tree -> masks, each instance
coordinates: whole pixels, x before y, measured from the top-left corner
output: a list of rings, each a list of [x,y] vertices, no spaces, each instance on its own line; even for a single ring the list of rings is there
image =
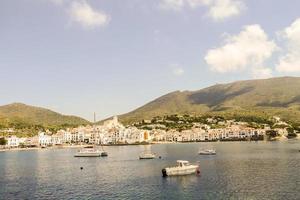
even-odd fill
[[[7,144],[7,140],[3,137],[1,138],[0,139],[0,145],[6,145]]]
[[[267,130],[266,133],[266,135],[270,137],[274,137],[278,136],[278,132],[275,130]]]
[[[290,134],[294,133],[294,128],[290,127],[287,128],[288,134]]]
[[[294,130],[294,129],[290,127],[288,128],[287,129],[288,133],[287,137],[289,138],[293,138],[297,137],[297,135]]]

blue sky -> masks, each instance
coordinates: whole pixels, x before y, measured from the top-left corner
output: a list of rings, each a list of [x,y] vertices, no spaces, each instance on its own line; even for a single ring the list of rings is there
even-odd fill
[[[76,115],[92,120],[94,110],[100,119],[130,111],[162,95],[175,90],[195,90],[218,83],[224,83],[238,80],[290,75],[295,76],[300,75],[300,0],[277,0],[111,0],[0,0],[0,105],[17,102],[49,108],[61,113]]]

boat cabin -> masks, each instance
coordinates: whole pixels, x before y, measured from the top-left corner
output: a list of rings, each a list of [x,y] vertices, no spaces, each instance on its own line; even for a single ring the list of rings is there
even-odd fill
[[[177,166],[182,167],[190,165],[189,162],[190,161],[181,160],[177,160]]]

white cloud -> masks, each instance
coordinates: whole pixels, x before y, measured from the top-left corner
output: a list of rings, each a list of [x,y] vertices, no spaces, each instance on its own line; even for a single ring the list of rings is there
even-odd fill
[[[298,53],[293,53],[289,52],[284,56],[279,59],[279,62],[277,66],[276,65],[276,70],[280,72],[286,73],[291,72],[300,72],[300,54]]]
[[[208,16],[217,21],[223,20],[227,18],[239,15],[244,8],[246,7],[244,3],[242,1],[236,0],[214,0],[213,3],[209,4],[208,3],[209,9]]]
[[[173,69],[173,74],[177,76],[180,76],[184,74],[184,70],[181,68],[177,68]]]
[[[237,0],[161,0],[160,5],[161,8],[168,10],[172,10],[179,11],[185,8],[195,9],[196,8],[200,6],[204,6],[208,7],[209,10],[207,15],[211,18],[216,21],[220,21],[230,17],[236,16],[240,14],[242,10],[246,7],[242,0]]]
[[[285,73],[290,72],[300,72],[300,17],[296,20],[280,34],[286,40],[287,44],[287,51],[285,55],[284,55],[279,58],[279,62],[276,67],[277,71]]]
[[[206,62],[210,67],[211,70],[222,73],[231,72],[241,71],[246,69],[252,71],[253,76],[257,76],[256,71],[264,72],[265,75],[270,74],[268,69],[262,67],[265,61],[272,56],[273,52],[278,49],[277,45],[272,41],[269,40],[267,35],[262,28],[258,25],[250,25],[244,27],[242,31],[239,34],[231,36],[229,34],[225,39],[224,45],[220,47],[213,49],[209,50],[204,58]]]
[[[260,79],[265,78],[269,78],[273,76],[272,74],[272,70],[270,68],[264,67],[256,67],[252,69],[252,74],[253,78]]]
[[[108,24],[110,19],[108,15],[101,11],[97,11],[95,10],[85,1],[78,2],[74,1],[75,2],[72,2],[69,12],[71,19],[71,20],[80,24],[85,28],[93,28],[99,26],[104,26]]]

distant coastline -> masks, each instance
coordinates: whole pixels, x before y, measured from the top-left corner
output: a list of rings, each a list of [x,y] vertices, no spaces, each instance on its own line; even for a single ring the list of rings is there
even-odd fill
[[[111,146],[111,147],[116,146],[131,146],[146,145],[150,145],[169,144],[174,144],[193,143],[212,143],[219,142],[217,143],[228,142],[255,142],[259,141],[270,142],[281,142],[289,140],[288,138],[285,139],[277,138],[274,140],[237,140],[211,141],[184,141],[178,142],[172,141],[174,142],[168,141],[155,141],[147,143],[143,143],[125,144],[109,144],[101,145],[106,147]],[[8,152],[21,151],[40,150],[51,150],[64,149],[68,148],[73,149],[86,148],[84,147],[92,146],[92,144],[74,144],[70,145],[61,145],[45,147],[27,147],[23,148],[19,147],[13,148],[0,148],[0,152]],[[298,137],[291,139],[294,140],[299,140],[300,138]],[[100,147],[100,145],[96,145],[96,147]]]

